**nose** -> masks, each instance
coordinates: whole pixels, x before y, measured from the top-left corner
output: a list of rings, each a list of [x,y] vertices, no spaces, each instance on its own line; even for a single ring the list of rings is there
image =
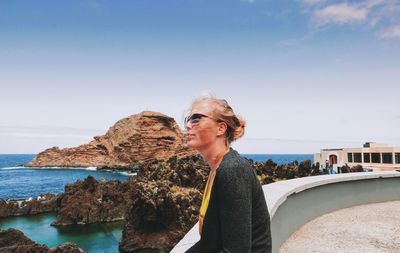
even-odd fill
[[[186,130],[193,128],[192,127],[191,123],[190,122],[189,120],[188,122],[186,122],[184,126],[185,126]]]

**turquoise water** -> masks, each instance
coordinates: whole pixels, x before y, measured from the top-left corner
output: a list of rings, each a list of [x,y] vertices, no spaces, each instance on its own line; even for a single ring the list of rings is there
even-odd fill
[[[55,220],[56,214],[42,214],[38,215],[35,215],[23,217],[17,217],[4,219],[0,219],[0,229],[15,228],[21,230],[27,236],[38,243],[47,245],[50,247],[54,247],[65,242],[73,242],[83,249],[90,253],[111,252],[118,252],[118,244],[122,234],[123,222],[104,223],[88,225],[75,225],[62,228],[50,226],[51,223]]]

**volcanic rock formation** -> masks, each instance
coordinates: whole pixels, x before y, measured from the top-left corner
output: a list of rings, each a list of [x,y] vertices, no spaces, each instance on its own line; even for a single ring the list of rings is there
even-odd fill
[[[94,140],[89,143],[77,147],[60,149],[57,147],[50,148],[40,153],[30,162],[24,166],[31,167],[93,167],[115,169],[126,168],[131,169],[137,165],[141,165],[156,160],[166,160],[173,156],[184,157],[195,153],[184,147],[183,134],[174,119],[158,112],[144,111],[144,112],[121,119],[110,128],[105,135],[94,137]]]
[[[62,226],[74,224],[89,224],[99,222],[109,222],[123,219],[127,204],[129,201],[128,192],[131,187],[132,181],[121,182],[117,180],[105,181],[97,181],[92,176],[88,176],[84,181],[78,180],[73,184],[66,185],[64,193],[60,194],[58,201],[58,205],[59,209],[56,221],[51,224],[55,226]]]
[[[38,244],[33,241],[27,237],[20,231],[16,229],[11,228],[7,230],[0,230],[0,252],[27,253],[27,252],[54,253],[85,253],[82,249],[71,243],[66,243],[62,244],[55,248],[49,249],[46,245],[42,244]]]
[[[3,218],[13,216],[28,215],[44,213],[53,212],[58,210],[58,196],[53,194],[46,194],[35,198],[31,198],[27,200],[0,200],[0,218]]]
[[[255,162],[249,158],[248,160],[251,166],[259,179],[261,184],[265,184],[272,183],[277,181],[296,178],[323,174],[327,174],[319,171],[319,164],[312,164],[310,160],[305,160],[299,163],[298,161],[294,161],[288,164],[279,164],[274,163],[272,159],[270,159],[264,162]]]
[[[119,248],[121,252],[134,252],[145,249],[161,249],[169,251],[187,232],[197,222],[202,193],[209,170],[209,168],[199,156],[192,156],[181,159],[174,157],[166,162],[159,162],[151,164],[139,171],[135,187],[132,189],[130,197],[133,201],[128,207],[125,219],[126,223],[124,227],[122,237]]]
[[[153,228],[157,228],[157,222],[166,222],[163,217],[173,210],[173,214],[179,217],[166,219],[176,227],[176,223],[181,227],[180,234],[186,229],[187,224],[192,225],[196,219],[202,192],[209,168],[199,156],[192,156],[179,159],[175,156],[167,161],[155,161],[139,168],[137,176],[123,182],[115,180],[107,181],[98,181],[89,175],[84,181],[79,180],[73,184],[66,185],[64,193],[58,196],[58,210],[57,220],[51,225],[60,226],[75,224],[86,224],[98,222],[106,222],[132,218],[137,214],[134,223],[143,231],[143,224],[149,224],[148,220],[156,219]],[[163,228],[163,233],[167,227],[164,223]]]

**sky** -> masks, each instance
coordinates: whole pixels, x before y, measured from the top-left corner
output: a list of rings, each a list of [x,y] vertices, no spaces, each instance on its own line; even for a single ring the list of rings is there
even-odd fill
[[[184,113],[194,98],[210,93],[229,102],[235,111],[247,119],[246,135],[232,145],[241,153],[298,154],[315,153],[324,148],[361,147],[364,142],[371,141],[400,146],[400,0],[359,0],[355,1],[305,0],[189,0],[103,1],[97,0],[63,1],[46,0],[38,1],[0,0],[0,153],[37,153],[53,146],[72,147],[89,142],[93,136],[103,134],[119,119],[147,110],[158,111],[174,118],[182,126]]]

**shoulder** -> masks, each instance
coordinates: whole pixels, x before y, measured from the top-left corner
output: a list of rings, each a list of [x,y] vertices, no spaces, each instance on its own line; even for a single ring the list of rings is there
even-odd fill
[[[240,178],[243,179],[248,179],[253,173],[251,166],[245,158],[241,157],[237,151],[231,148],[229,152],[224,156],[223,160],[217,170],[217,178],[221,181],[225,181],[225,182]]]

